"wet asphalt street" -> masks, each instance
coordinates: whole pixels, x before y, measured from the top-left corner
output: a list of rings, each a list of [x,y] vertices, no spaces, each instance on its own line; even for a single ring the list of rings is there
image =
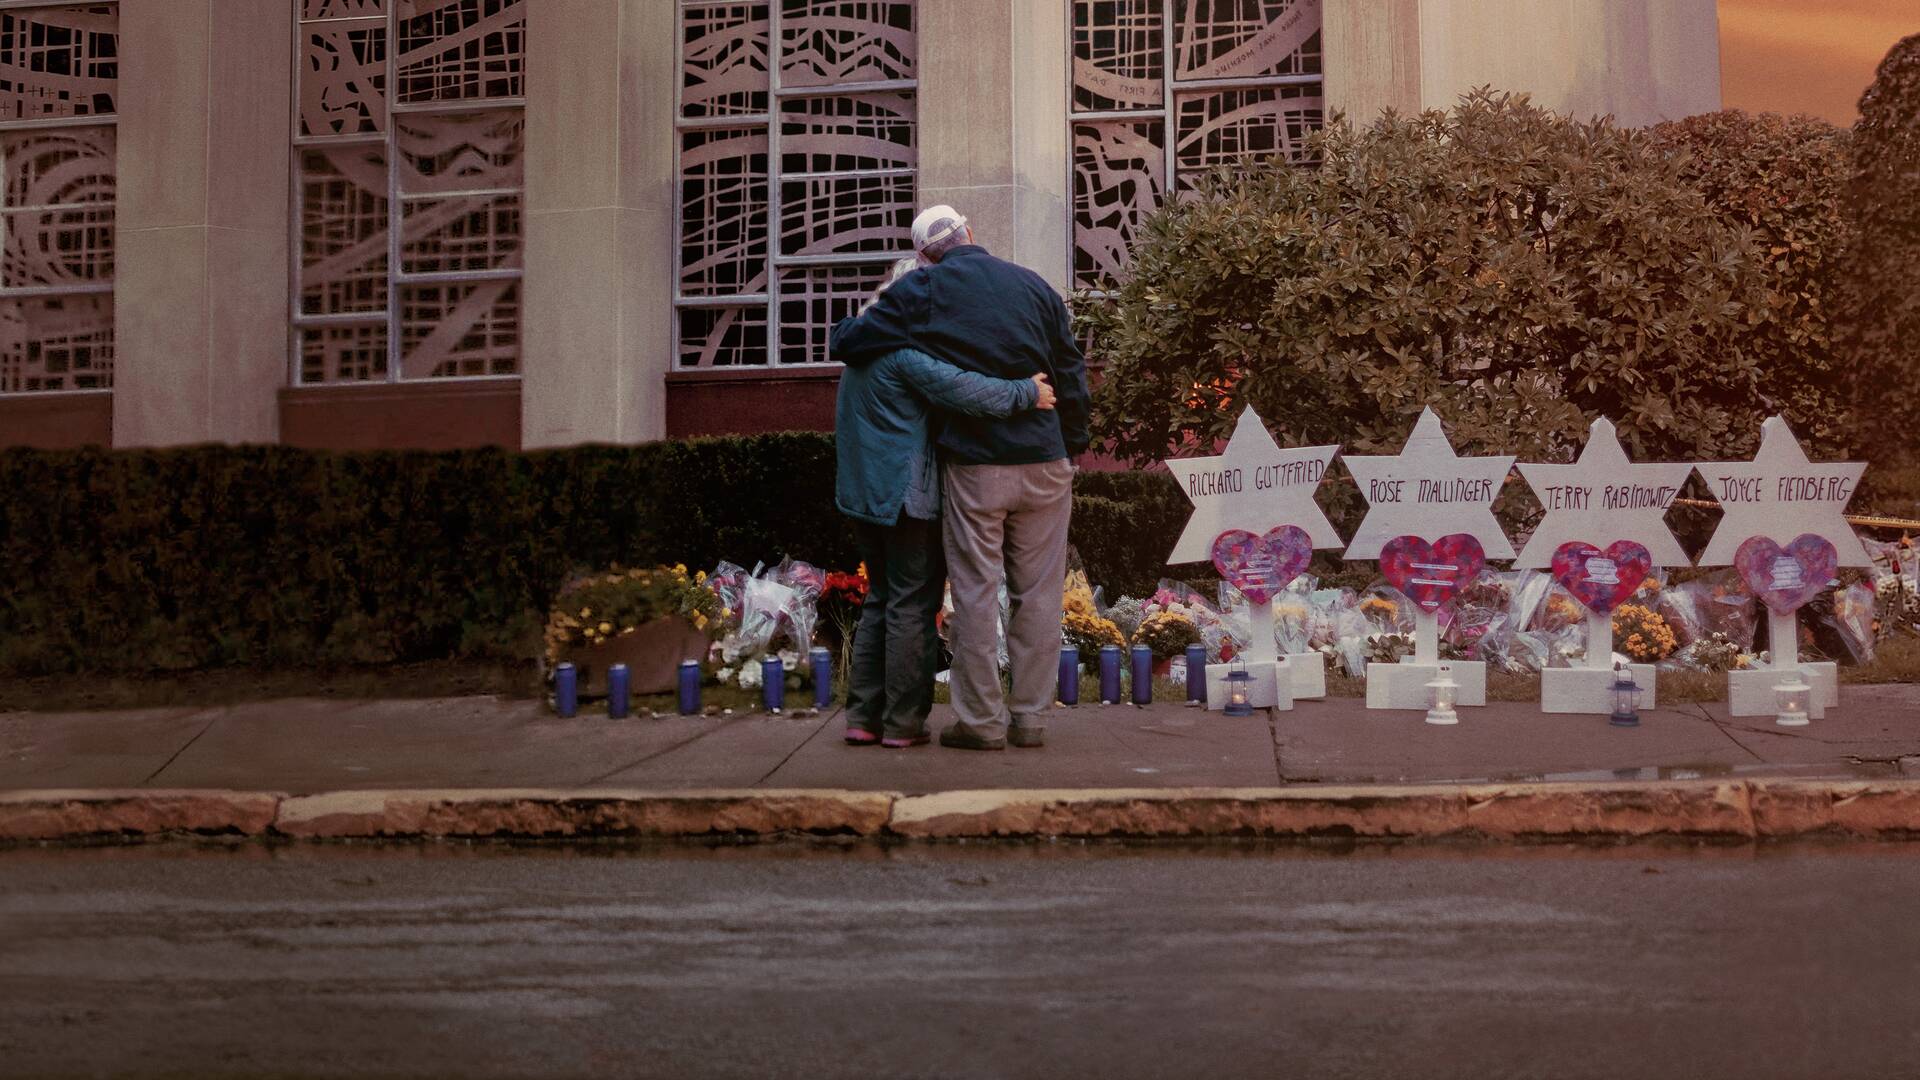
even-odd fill
[[[1920,846],[1735,849],[1364,849],[1345,853],[1247,845],[1189,849],[1113,846],[825,848],[792,845],[745,849],[185,847],[0,852],[0,1076],[275,1077],[527,1076],[718,1077],[1912,1077],[1920,1075]]]

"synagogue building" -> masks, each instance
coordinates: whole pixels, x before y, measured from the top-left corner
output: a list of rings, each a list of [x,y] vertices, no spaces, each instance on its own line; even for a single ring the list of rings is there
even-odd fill
[[[1527,92],[1554,109],[1644,125],[1720,107],[1714,0],[516,0],[0,0],[0,153],[4,153],[4,263],[0,275],[0,447],[267,443],[336,448],[534,447],[830,426],[837,375],[826,339],[905,252],[917,207],[949,202],[969,217],[981,243],[1068,290],[1097,289],[1125,272],[1128,243],[1145,215],[1212,166],[1275,156],[1294,162],[1327,117],[1446,106],[1475,85]]]

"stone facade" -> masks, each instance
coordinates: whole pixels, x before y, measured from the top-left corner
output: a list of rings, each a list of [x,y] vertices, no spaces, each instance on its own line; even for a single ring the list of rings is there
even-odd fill
[[[983,243],[1068,289],[1124,248],[1124,221],[1096,245],[1075,236],[1075,221],[1112,223],[1118,201],[1086,186],[1122,172],[1096,157],[1133,141],[1145,149],[1128,198],[1150,207],[1171,168],[1299,135],[1250,136],[1242,121],[1289,98],[1295,123],[1444,105],[1477,84],[1528,92],[1552,108],[1642,124],[1719,108],[1717,22],[1711,0],[1265,0],[1197,7],[1183,0],[680,0],[102,0],[43,6],[119,22],[110,391],[95,386],[23,393],[0,385],[0,444],[161,446],[216,441],[355,447],[619,443],[712,432],[830,426],[835,372],[817,345],[830,321],[851,308],[905,241],[901,210],[946,201],[970,216]],[[396,84],[391,145],[366,121],[367,153],[395,155],[392,208],[377,191],[362,200],[398,223],[384,314],[318,311],[293,297],[299,275],[332,272],[310,248],[351,227],[302,207],[302,151],[336,152],[302,125],[303,109],[353,110]],[[437,366],[394,373],[372,360],[350,381],[315,381],[305,332],[347,333],[359,321],[390,319],[398,365],[425,355]],[[434,142],[481,105],[525,117],[512,150]],[[1081,78],[1119,78],[1166,99],[1150,116],[1075,95]],[[713,53],[683,57],[689,14],[733,22]],[[685,265],[702,250],[760,276],[692,279]],[[328,53],[297,44],[314,27],[361,43]],[[706,168],[699,211],[681,209],[690,163]],[[1104,72],[1088,56],[1132,47],[1136,54]],[[706,97],[692,110],[685,95],[696,67]],[[41,64],[15,47],[0,67]],[[31,302],[23,290],[0,290],[0,305]],[[1222,13],[1212,28],[1192,24],[1200,9]],[[727,214],[722,234],[689,237]],[[455,172],[484,157],[464,187]],[[855,222],[831,236],[818,221]]]

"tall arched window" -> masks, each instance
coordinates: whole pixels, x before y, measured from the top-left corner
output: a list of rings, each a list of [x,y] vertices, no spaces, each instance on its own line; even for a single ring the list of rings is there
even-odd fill
[[[299,254],[293,291],[293,383],[312,384],[516,375],[519,369],[526,0],[290,0],[296,5],[294,148],[298,201],[294,243]]]
[[[893,258],[909,251],[916,176],[916,32],[914,0],[679,0],[681,70],[676,116],[678,195],[675,301],[680,368],[825,362],[827,333],[878,285]]]
[[[0,394],[105,390],[112,387],[114,346],[113,281],[115,231],[115,127],[118,72],[118,4],[68,3],[9,7],[0,11],[0,161],[4,161],[4,196],[0,203],[4,226],[4,260],[0,262]]]
[[[1172,176],[1176,191],[1213,166],[1272,155],[1300,161],[1307,136],[1324,123],[1321,64],[1321,0],[1071,0],[1070,138],[1073,149],[1073,281],[1078,287],[1099,288],[1124,274],[1125,252],[1141,220],[1160,204]]]

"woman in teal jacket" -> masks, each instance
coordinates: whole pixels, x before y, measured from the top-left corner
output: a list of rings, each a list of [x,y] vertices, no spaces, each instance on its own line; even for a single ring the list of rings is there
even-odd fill
[[[1014,381],[970,373],[913,349],[902,349],[847,367],[842,374],[836,403],[837,507],[855,521],[856,545],[868,571],[869,589],[856,629],[848,682],[846,743],[900,748],[926,743],[937,654],[936,616],[943,599],[946,576],[940,526],[941,489],[933,442],[941,410],[975,416],[1005,417],[1024,409],[1052,409],[1054,394],[1044,375]],[[899,261],[882,291],[917,266],[913,259]]]

